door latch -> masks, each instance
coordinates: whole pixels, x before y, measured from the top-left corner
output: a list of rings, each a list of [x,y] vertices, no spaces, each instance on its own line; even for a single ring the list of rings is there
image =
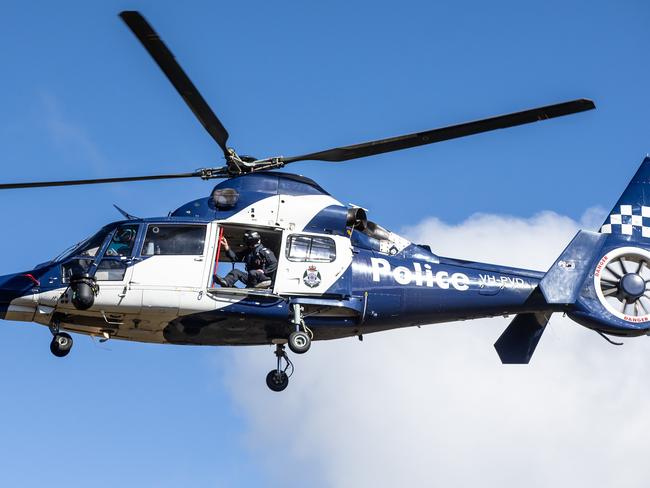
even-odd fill
[[[123,298],[126,296],[127,292],[128,289],[126,285],[125,285],[121,293],[118,293],[118,297]]]

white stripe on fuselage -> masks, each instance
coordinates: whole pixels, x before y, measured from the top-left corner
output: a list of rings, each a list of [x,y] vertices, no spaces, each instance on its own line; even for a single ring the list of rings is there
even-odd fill
[[[330,195],[302,195],[298,196],[284,195],[275,195],[259,200],[224,220],[228,222],[257,225],[280,226],[288,230],[303,230],[308,223],[322,210],[332,205],[343,205]]]
[[[145,342],[165,343],[162,332],[169,322],[179,317],[198,313],[216,311],[242,301],[244,296],[228,295],[211,296],[205,290],[175,291],[180,295],[179,306],[165,310],[158,307],[151,308],[148,303],[142,303],[142,307],[138,310],[131,309],[125,313],[114,307],[110,309],[102,306],[102,283],[100,282],[100,291],[95,305],[88,310],[77,310],[70,302],[68,288],[60,288],[37,294],[24,296],[13,300],[8,308],[6,320],[33,322],[49,326],[54,311],[77,316],[99,319],[101,326],[87,326],[63,322],[62,328],[92,335],[100,335],[103,328],[117,330],[116,338]],[[156,298],[156,294],[169,292],[173,287],[169,290],[151,289],[147,295],[157,304],[163,302],[162,297]],[[106,286],[103,291],[108,291]]]

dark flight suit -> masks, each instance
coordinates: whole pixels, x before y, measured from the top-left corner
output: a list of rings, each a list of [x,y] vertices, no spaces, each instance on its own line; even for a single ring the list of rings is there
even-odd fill
[[[258,284],[265,281],[272,280],[277,269],[277,260],[273,252],[260,243],[252,249],[243,251],[237,255],[231,248],[227,252],[228,257],[233,261],[241,261],[245,264],[246,272],[235,268],[227,274],[223,279],[227,284],[228,287],[233,287],[237,281],[241,281],[248,287],[254,287]]]

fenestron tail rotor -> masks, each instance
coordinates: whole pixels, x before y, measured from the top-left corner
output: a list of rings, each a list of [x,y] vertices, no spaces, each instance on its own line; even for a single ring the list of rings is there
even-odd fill
[[[648,316],[650,312],[650,253],[640,248],[625,248],[610,252],[605,259],[601,260],[602,268],[595,273],[595,287],[602,304],[613,314],[620,317],[631,317],[637,319]]]
[[[333,148],[311,153],[289,157],[278,156],[261,159],[240,156],[227,145],[229,133],[181,67],[160,37],[142,15],[135,11],[125,11],[119,14],[122,19],[152,57],[205,129],[221,148],[226,161],[225,167],[203,168],[192,172],[139,176],[0,184],[0,189],[10,189],[95,184],[198,177],[203,179],[226,178],[254,172],[281,168],[288,164],[308,160],[332,162],[341,162],[430,144],[490,131],[516,126],[594,109],[595,105],[591,100],[579,99],[440,128],[352,145]]]

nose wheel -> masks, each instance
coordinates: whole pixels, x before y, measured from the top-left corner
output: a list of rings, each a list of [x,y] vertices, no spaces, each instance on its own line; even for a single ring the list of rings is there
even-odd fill
[[[285,351],[284,345],[280,344],[276,344],[275,354],[277,358],[277,367],[269,372],[266,377],[266,384],[272,391],[279,392],[287,388],[289,382],[289,378],[293,373],[293,364],[289,359]]]
[[[68,333],[62,332],[60,330],[58,321],[53,321],[50,326],[50,330],[53,336],[50,346],[50,350],[55,357],[64,357],[68,355],[73,345],[73,339]]]
[[[68,355],[73,345],[73,341],[72,337],[68,334],[64,332],[60,332],[55,335],[52,340],[50,344],[50,349],[52,353],[57,357],[64,357]]]

